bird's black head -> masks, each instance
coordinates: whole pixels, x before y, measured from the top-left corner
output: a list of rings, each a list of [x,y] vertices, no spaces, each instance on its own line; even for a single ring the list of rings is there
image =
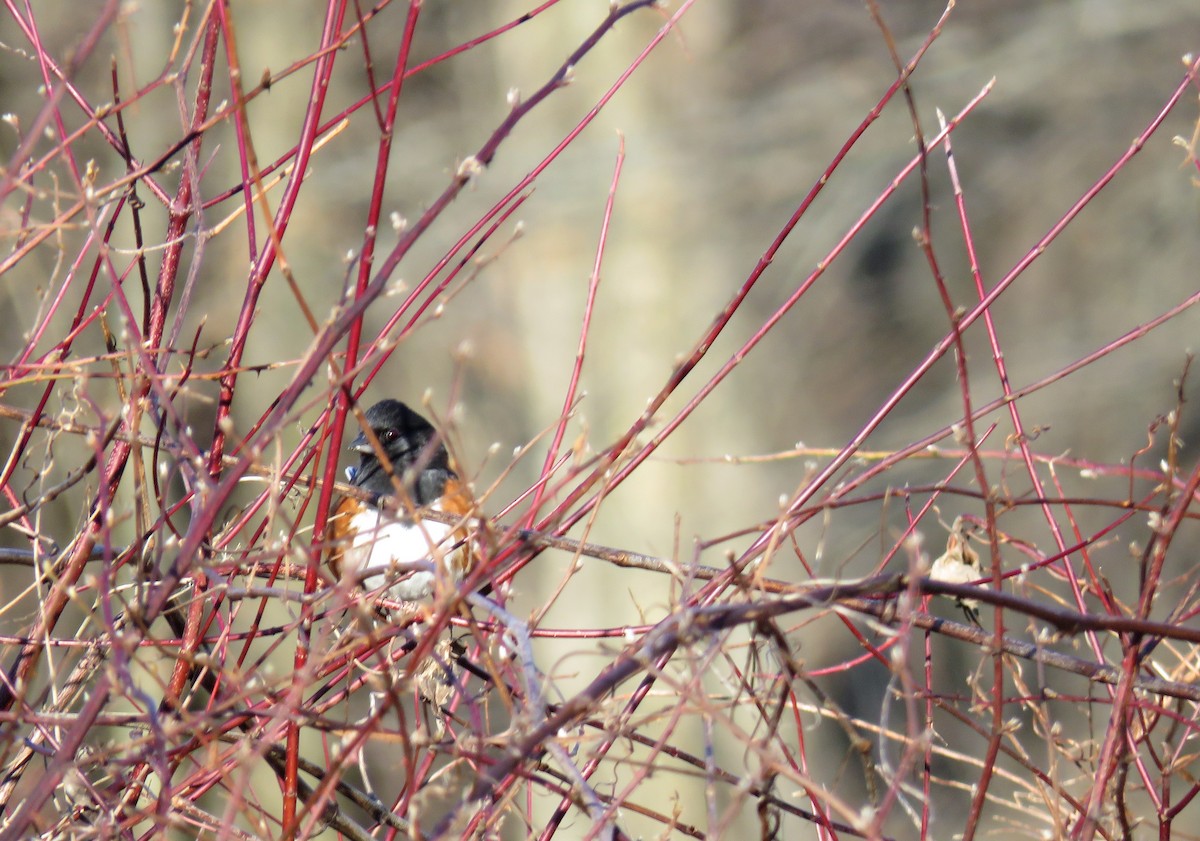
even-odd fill
[[[447,452],[433,427],[421,416],[400,401],[387,399],[375,404],[365,412],[365,418],[391,465],[391,473],[379,458],[373,444],[365,433],[361,433],[349,444],[349,449],[360,454],[360,463],[351,480],[353,485],[381,495],[392,495],[396,493],[393,475],[400,480],[416,504],[425,506],[440,496],[447,480],[452,477]]]

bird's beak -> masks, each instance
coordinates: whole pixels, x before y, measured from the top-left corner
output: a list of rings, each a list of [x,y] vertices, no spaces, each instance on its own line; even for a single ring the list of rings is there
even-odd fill
[[[348,445],[347,450],[368,455],[374,454],[375,450],[364,432],[360,432],[360,434]]]

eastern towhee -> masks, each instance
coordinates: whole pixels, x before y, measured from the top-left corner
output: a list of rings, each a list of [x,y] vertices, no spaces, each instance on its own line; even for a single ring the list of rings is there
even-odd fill
[[[422,509],[464,516],[470,511],[470,497],[452,467],[447,450],[429,422],[400,401],[388,399],[378,402],[364,413],[375,442],[364,431],[351,442],[348,449],[360,453],[360,464],[347,471],[351,485],[370,494],[369,501],[346,495],[337,503],[330,521],[331,550],[327,561],[338,579],[350,579],[373,591],[393,579],[383,595],[410,602],[431,596],[440,577],[448,584],[460,582],[469,570],[472,556],[464,528],[421,517]]]

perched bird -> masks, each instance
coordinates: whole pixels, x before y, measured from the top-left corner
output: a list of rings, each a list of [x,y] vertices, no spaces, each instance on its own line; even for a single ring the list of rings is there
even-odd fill
[[[930,579],[956,584],[970,584],[980,580],[984,577],[978,553],[968,544],[972,534],[971,526],[960,516],[954,520],[947,539],[946,550],[943,554],[933,561],[928,573]],[[964,597],[955,600],[971,623],[981,627],[978,610],[979,604],[978,600]]]
[[[327,561],[338,579],[352,579],[372,591],[391,581],[383,595],[411,602],[431,596],[440,577],[448,585],[463,580],[473,560],[464,529],[422,517],[422,509],[464,516],[470,511],[470,498],[451,465],[447,450],[428,421],[398,400],[386,399],[366,410],[365,419],[376,441],[363,432],[347,448],[360,454],[360,465],[347,471],[351,485],[371,494],[369,502],[348,495],[339,501],[330,520],[331,549]]]

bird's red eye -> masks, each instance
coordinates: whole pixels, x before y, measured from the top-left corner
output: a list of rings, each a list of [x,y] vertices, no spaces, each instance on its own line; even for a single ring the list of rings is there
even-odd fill
[[[389,428],[382,431],[378,436],[381,443],[386,446],[396,441],[400,436],[398,431],[393,428]]]

